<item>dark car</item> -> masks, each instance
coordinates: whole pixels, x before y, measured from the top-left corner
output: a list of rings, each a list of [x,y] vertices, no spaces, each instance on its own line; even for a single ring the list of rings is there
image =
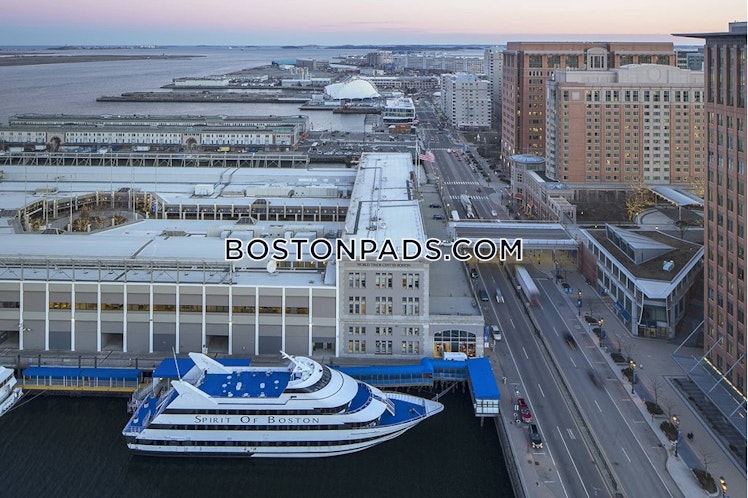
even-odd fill
[[[428,205],[430,206],[428,207],[433,208],[439,208],[442,206],[438,203],[432,203]]]
[[[485,302],[489,301],[489,296],[485,289],[481,289],[479,293],[480,297],[481,302]]]
[[[441,214],[434,214],[433,217],[434,220],[443,220],[444,218],[445,217]]]
[[[476,268],[475,267],[471,267],[470,270],[470,274],[471,278],[476,278],[478,277],[478,273]]]
[[[568,345],[571,349],[576,349],[576,342],[573,336],[568,332],[567,331],[564,335],[564,339]]]
[[[536,424],[531,424],[529,428],[529,437],[531,445],[533,449],[543,449],[543,444],[542,439]]]

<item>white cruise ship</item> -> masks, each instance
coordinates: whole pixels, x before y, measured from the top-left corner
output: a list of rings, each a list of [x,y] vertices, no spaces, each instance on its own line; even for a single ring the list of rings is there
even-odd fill
[[[407,394],[385,392],[308,358],[284,355],[289,364],[279,367],[225,366],[203,354],[189,353],[195,365],[178,380],[159,383],[137,408],[123,432],[129,448],[138,453],[152,454],[275,457],[283,458],[336,456],[362,450],[396,437],[425,419],[443,410],[443,404]]]
[[[0,366],[0,416],[7,412],[20,398],[22,394],[22,389],[15,387],[17,383],[13,370]]]

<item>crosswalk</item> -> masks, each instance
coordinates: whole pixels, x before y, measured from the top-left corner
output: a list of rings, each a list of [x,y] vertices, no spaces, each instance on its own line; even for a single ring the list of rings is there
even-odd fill
[[[490,197],[487,195],[468,195],[468,196],[471,201],[474,200],[484,200],[489,201]],[[449,198],[456,201],[460,199],[460,195],[450,195]]]

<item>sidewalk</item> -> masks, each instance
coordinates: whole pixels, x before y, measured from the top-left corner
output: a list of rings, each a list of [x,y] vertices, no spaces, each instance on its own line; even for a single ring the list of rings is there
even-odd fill
[[[728,496],[746,496],[746,479],[744,474],[734,463],[711,430],[695,413],[694,407],[681,396],[669,381],[673,378],[686,376],[671,355],[678,344],[632,336],[610,307],[576,269],[566,272],[566,280],[574,289],[573,295],[565,294],[569,305],[577,310],[577,290],[582,289],[583,303],[579,319],[585,332],[602,352],[608,365],[625,387],[626,391],[659,441],[667,450],[666,469],[686,497],[707,496],[690,469],[699,468],[711,473],[719,489],[719,477],[724,477],[728,487]],[[654,401],[655,395],[666,414],[677,415],[682,438],[678,445],[678,457],[675,456],[675,449],[659,427],[662,422],[670,418],[666,415],[657,417],[650,415],[646,407],[645,400]],[[629,381],[620,371],[628,365],[615,363],[609,353],[620,347],[624,356],[631,356],[637,363],[636,375],[637,381],[632,395]],[[589,323],[584,319],[586,313],[604,321],[602,328],[605,332],[605,338],[600,342]],[[691,347],[695,356],[701,351]],[[688,433],[693,433],[693,439],[685,438]],[[558,291],[562,293],[561,285],[557,285]]]

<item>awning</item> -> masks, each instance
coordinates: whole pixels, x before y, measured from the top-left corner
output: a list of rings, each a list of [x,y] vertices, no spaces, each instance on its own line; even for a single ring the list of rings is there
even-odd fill
[[[517,194],[514,194],[514,198],[518,200],[522,200],[523,198],[523,194],[519,193],[515,193]]]

